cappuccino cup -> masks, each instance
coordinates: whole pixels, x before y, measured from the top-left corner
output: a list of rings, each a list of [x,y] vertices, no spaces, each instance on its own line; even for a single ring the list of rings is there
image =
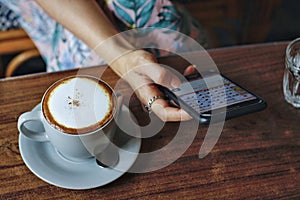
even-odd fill
[[[21,114],[18,120],[18,128],[19,132],[28,138],[37,142],[50,142],[59,154],[65,158],[74,161],[80,161],[95,157],[103,152],[111,143],[116,127],[114,119],[117,112],[117,98],[112,88],[105,82],[92,76],[81,75],[63,78],[52,84],[46,91],[43,96],[41,103],[41,109],[35,110]],[[45,131],[31,130],[29,124],[33,122],[41,123]]]

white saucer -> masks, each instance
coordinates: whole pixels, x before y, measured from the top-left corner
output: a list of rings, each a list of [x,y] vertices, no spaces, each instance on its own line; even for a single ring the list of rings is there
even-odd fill
[[[88,189],[102,186],[115,180],[124,174],[132,166],[136,159],[141,145],[141,138],[134,138],[119,130],[118,130],[116,134],[118,136],[118,140],[122,141],[119,145],[119,163],[113,168],[105,168],[101,167],[97,164],[95,159],[90,159],[84,162],[73,162],[61,157],[49,142],[36,142],[26,138],[26,137],[21,134],[19,136],[19,146],[22,158],[28,168],[37,176],[46,182],[59,187],[71,189]],[[122,106],[121,111],[119,114],[119,123],[124,123],[121,125],[130,128],[134,132],[141,132],[135,126],[131,126],[126,118],[128,116],[129,110],[126,106]],[[31,123],[32,128],[36,130],[42,128],[40,124],[36,123],[35,124]],[[40,109],[40,104],[33,109]]]

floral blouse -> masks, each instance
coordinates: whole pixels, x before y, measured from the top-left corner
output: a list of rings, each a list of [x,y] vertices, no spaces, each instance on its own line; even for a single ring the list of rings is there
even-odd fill
[[[94,55],[89,47],[69,31],[59,24],[45,13],[34,0],[0,0],[0,3],[4,4],[12,10],[16,15],[19,23],[32,39],[35,43],[41,54],[46,64],[48,72],[101,64],[106,63],[99,57]],[[205,33],[201,27],[183,8],[173,1],[167,0],[106,0],[102,6],[111,20],[119,31],[123,31],[135,28],[151,27],[158,28],[165,28],[178,31],[193,38],[205,47],[206,43]],[[167,42],[171,49],[176,49],[181,42],[167,34],[157,35],[152,34],[147,40],[152,42],[156,42],[158,47],[160,42]],[[158,57],[161,53],[159,50],[155,52]]]

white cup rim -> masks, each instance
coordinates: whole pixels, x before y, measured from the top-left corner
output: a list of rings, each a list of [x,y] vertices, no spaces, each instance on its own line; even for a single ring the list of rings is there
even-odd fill
[[[82,75],[75,75],[67,76],[56,81],[51,84],[44,93],[42,98],[41,105],[41,114],[44,120],[49,126],[57,131],[62,134],[75,137],[81,136],[85,136],[93,134],[102,130],[111,123],[112,119],[113,121],[117,112],[118,105],[117,104],[117,97],[114,90],[112,88],[108,83],[103,80],[91,75],[84,75],[80,74]],[[64,131],[57,128],[49,122],[45,116],[44,115],[43,106],[43,102],[47,93],[51,90],[51,88],[61,81],[66,80],[71,78],[75,78],[77,77],[81,77],[90,78],[98,81],[104,84],[111,90],[112,94],[112,98],[114,102],[112,112],[113,112],[110,119],[105,122],[102,126],[95,129],[96,130],[89,131],[82,133],[72,133],[64,132]]]

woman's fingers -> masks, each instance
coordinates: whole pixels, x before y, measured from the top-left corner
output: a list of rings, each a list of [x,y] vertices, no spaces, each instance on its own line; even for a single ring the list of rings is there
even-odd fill
[[[196,67],[193,65],[189,65],[185,70],[183,74],[185,76],[193,74],[197,72]]]
[[[156,83],[170,88],[175,88],[179,86],[181,82],[179,78],[173,73],[164,67],[156,63],[155,63],[150,66],[152,67],[147,67],[141,70],[146,73],[148,77]]]
[[[179,78],[173,73],[169,70],[161,65],[157,63],[156,59],[153,55],[148,52],[140,50],[137,50],[125,55],[117,60],[112,64],[115,71],[130,84],[133,89],[137,95],[139,99],[144,106],[149,104],[151,111],[157,115],[161,120],[166,121],[179,121],[190,120],[191,118],[183,109],[176,107],[170,105],[168,100],[164,99],[164,94],[157,88],[155,84],[159,84],[169,88],[175,88],[179,86],[181,82]],[[195,72],[196,70],[194,66],[190,66],[185,70],[185,74],[190,74]]]
[[[168,102],[165,101],[167,100],[159,99],[153,103],[151,108],[152,110],[161,120],[166,122],[167,121],[171,122],[174,121],[184,121],[192,119],[189,114],[186,113],[183,109],[176,107],[171,107]]]
[[[140,88],[136,91],[138,97],[144,106],[149,104],[150,101],[150,108],[151,112],[155,113],[162,121],[183,121],[190,120],[191,118],[183,109],[176,107],[174,107],[169,104],[169,100],[165,99],[163,94],[156,86],[152,84],[153,85],[146,85]]]

